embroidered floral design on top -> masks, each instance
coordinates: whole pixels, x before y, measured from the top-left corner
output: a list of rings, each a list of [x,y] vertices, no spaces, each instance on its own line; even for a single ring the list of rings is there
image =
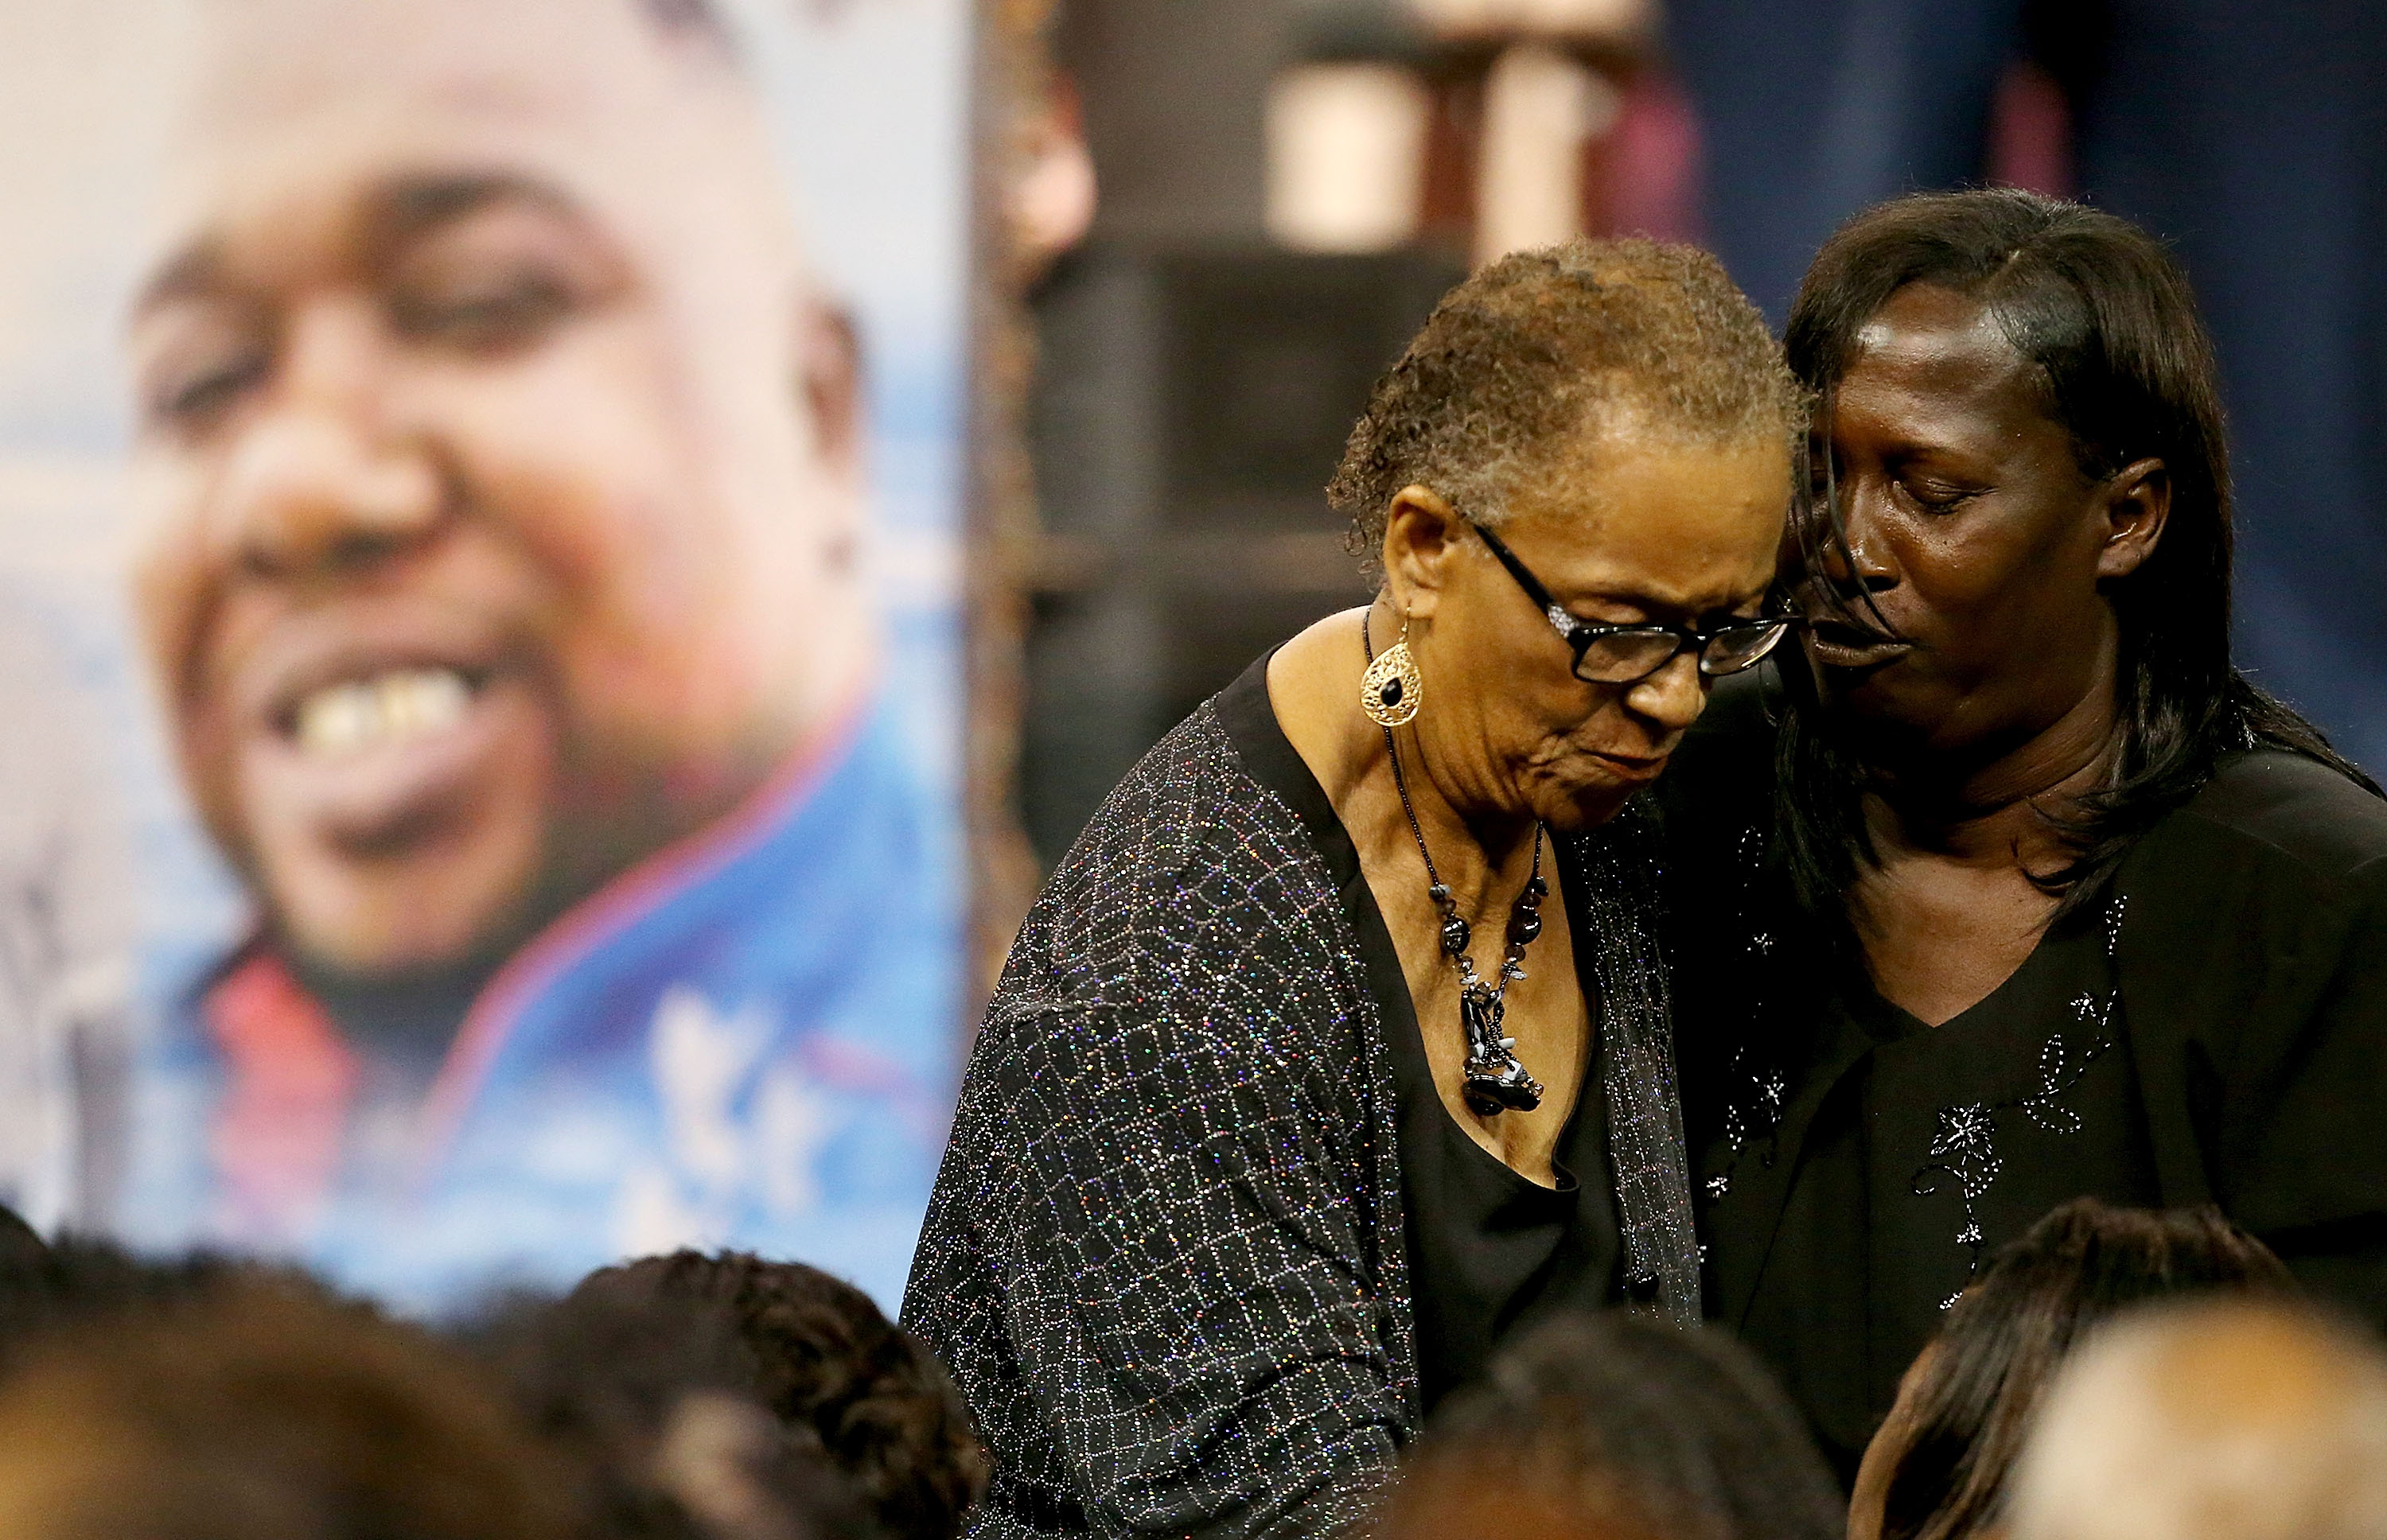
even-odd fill
[[[1996,1104],[1974,1103],[1939,1109],[1931,1144],[1911,1184],[1916,1196],[1936,1196],[1951,1179],[1963,1202],[1964,1221],[1954,1241],[1969,1252],[1967,1275],[1977,1274],[1988,1246],[1977,1205],[1994,1184],[2002,1168],[1996,1147],[1999,1114],[2015,1110],[2046,1132],[2066,1136],[2082,1131],[2081,1115],[2062,1101],[2095,1063],[2115,1045],[2115,1020],[2118,999],[2118,977],[2113,969],[2127,896],[2118,894],[2107,903],[2103,919],[2109,978],[2103,994],[2085,991],[2071,1003],[2086,1041],[2076,1045],[2062,1032],[2052,1033],[2041,1047],[2033,1090]],[[1961,1290],[1940,1302],[1944,1311],[1961,1296]]]
[[[1742,1151],[1757,1140],[1771,1140],[1778,1130],[1787,1101],[1787,1080],[1778,1068],[1752,1069],[1746,1047],[1735,1048],[1727,1076],[1747,1085],[1747,1094],[1725,1106],[1724,1132],[1728,1152],[1724,1168],[1708,1179],[1704,1186],[1711,1196],[1719,1200],[1729,1193]],[[1760,1158],[1770,1165],[1774,1154],[1769,1148]]]

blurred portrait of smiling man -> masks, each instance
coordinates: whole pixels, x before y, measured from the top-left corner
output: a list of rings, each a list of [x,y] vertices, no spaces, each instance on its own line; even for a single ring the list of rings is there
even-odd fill
[[[196,990],[169,1054],[183,1093],[151,1142],[153,1226],[306,1256],[356,1285],[433,1305],[490,1276],[563,1280],[621,1254],[697,1243],[795,1255],[856,1277],[892,1303],[937,1155],[958,954],[951,857],[884,700],[865,563],[859,409],[850,336],[813,287],[753,89],[703,0],[214,0],[177,202],[130,329],[141,423],[135,476],[148,527],[136,607],[189,797],[257,904],[255,936]]]

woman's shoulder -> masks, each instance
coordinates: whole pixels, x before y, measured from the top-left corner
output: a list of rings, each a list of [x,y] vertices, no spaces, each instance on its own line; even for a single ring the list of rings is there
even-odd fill
[[[2387,800],[2328,765],[2301,754],[2277,750],[2254,750],[2227,756],[2191,801],[2157,824],[2145,838],[2160,846],[2240,866],[2248,863],[2286,867],[2320,879],[2350,878],[2368,874],[2387,875]]]
[[[1246,884],[1268,873],[1327,879],[1324,865],[1296,813],[1277,793],[1249,772],[1222,713],[1222,698],[1212,698],[1155,744],[1104,801],[1053,873],[1039,904],[1104,895],[1162,901],[1179,919],[1199,918],[1199,912],[1165,903],[1168,895],[1206,887],[1215,874],[1232,870]]]
[[[1245,771],[1213,703],[1206,703],[1161,740],[1112,792],[1051,876],[1015,943],[995,1004],[996,1012],[1042,1017],[1125,1010],[1156,1019],[1179,1019],[1246,1034],[1297,1015],[1294,1002],[1351,1004],[1358,963],[1332,875],[1294,810]],[[1221,1004],[1270,985],[1282,992],[1266,1010],[1221,1011]],[[1305,1018],[1294,1030],[1320,1026]]]

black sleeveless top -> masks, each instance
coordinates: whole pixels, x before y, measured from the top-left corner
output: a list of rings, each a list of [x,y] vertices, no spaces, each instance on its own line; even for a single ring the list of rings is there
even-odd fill
[[[1282,730],[1268,697],[1264,657],[1218,698],[1219,720],[1253,778],[1282,798],[1297,813],[1333,877],[1365,964],[1370,991],[1383,1016],[1391,1052],[1421,1396],[1426,1409],[1477,1374],[1500,1342],[1517,1329],[1556,1310],[1621,1302],[1621,1245],[1596,1044],[1553,1157],[1555,1191],[1522,1176],[1475,1142],[1451,1117],[1435,1088],[1401,964],[1347,835],[1317,781]],[[1585,1001],[1597,1003],[1597,984],[1587,970],[1597,945],[1583,923],[1589,907],[1570,890],[1566,907]],[[1460,1030],[1455,1018],[1436,1029]]]

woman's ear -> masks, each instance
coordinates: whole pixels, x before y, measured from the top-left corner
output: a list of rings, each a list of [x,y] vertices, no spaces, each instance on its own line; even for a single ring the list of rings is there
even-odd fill
[[[2100,498],[2104,536],[2096,568],[2099,579],[2119,578],[2134,573],[2155,549],[2166,523],[2171,499],[2171,486],[2166,465],[2159,458],[2135,461],[2107,480]]]
[[[1445,499],[1423,486],[1412,484],[1396,492],[1389,503],[1382,556],[1388,588],[1396,606],[1415,619],[1431,616],[1436,607],[1459,532],[1459,517]]]

